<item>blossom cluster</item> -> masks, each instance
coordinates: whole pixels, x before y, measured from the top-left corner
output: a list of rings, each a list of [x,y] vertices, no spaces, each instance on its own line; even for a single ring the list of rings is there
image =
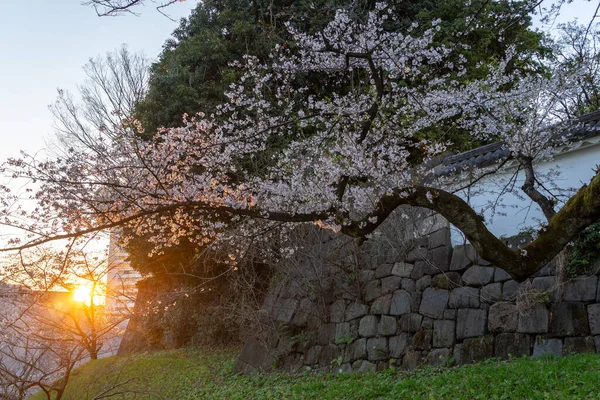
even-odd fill
[[[416,24],[403,33],[384,28],[392,15],[391,6],[379,2],[364,21],[355,20],[348,11],[339,10],[323,31],[312,35],[289,28],[294,37],[293,46],[277,45],[267,64],[250,55],[234,65],[244,71],[240,80],[229,88],[226,101],[211,115],[186,116],[182,127],[162,129],[150,140],[139,137],[140,125],[129,120],[130,129],[111,141],[98,140],[91,151],[74,150],[65,157],[38,162],[33,156],[7,162],[2,171],[12,177],[30,179],[38,184],[29,197],[38,203],[34,211],[15,208],[16,197],[4,188],[2,222],[28,231],[27,240],[35,243],[59,235],[74,235],[127,225],[131,233],[144,236],[157,247],[175,245],[183,236],[198,243],[211,243],[218,239],[254,238],[259,233],[269,232],[275,222],[313,222],[337,230],[354,222],[374,225],[381,216],[373,215],[382,198],[391,194],[408,197],[417,187],[443,185],[435,177],[435,158],[447,150],[449,143],[431,139],[426,132],[453,126],[483,141],[505,141],[514,154],[538,159],[556,138],[557,119],[553,111],[560,97],[573,90],[570,79],[557,79],[507,72],[507,64],[517,56],[509,54],[482,79],[468,81],[461,79],[467,72],[466,45],[444,46],[435,40],[440,28],[438,20],[417,34]],[[235,226],[235,235],[225,228]],[[429,190],[426,199],[433,204]]]

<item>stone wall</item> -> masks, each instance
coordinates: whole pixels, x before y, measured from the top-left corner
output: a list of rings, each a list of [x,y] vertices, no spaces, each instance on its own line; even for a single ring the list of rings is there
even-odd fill
[[[555,263],[548,264],[533,278],[518,284],[508,274],[479,258],[470,245],[451,247],[450,227],[443,218],[423,210],[403,208],[371,238],[359,247],[348,238],[316,231],[298,253],[282,266],[278,282],[274,283],[261,311],[265,329],[247,341],[236,363],[237,372],[278,369],[294,372],[306,370],[329,371],[375,371],[394,365],[410,370],[421,364],[468,363],[494,357],[553,354],[562,355],[574,352],[600,351],[600,289],[597,275],[578,277],[565,283],[558,282]],[[519,238],[512,244],[518,247]]]

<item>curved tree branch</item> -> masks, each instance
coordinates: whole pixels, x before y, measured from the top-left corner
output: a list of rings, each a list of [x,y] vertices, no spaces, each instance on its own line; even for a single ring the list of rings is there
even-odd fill
[[[554,209],[554,201],[548,198],[535,188],[536,179],[531,157],[517,157],[523,167],[525,174],[525,180],[521,188],[530,199],[539,205],[544,215],[549,222],[556,213]]]

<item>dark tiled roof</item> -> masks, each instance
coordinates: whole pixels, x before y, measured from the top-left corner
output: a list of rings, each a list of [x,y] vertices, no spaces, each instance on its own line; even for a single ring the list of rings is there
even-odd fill
[[[505,142],[499,142],[486,145],[461,153],[444,158],[441,163],[441,168],[437,171],[435,175],[440,176],[448,175],[459,171],[467,167],[485,167],[493,164],[508,157],[510,153]],[[577,118],[560,136],[567,137],[570,142],[576,141],[600,134],[600,111],[595,111]]]

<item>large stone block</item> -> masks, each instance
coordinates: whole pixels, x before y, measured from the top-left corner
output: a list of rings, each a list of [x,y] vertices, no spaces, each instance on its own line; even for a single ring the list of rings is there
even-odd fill
[[[550,263],[547,264],[543,267],[537,272],[536,272],[534,276],[537,277],[541,277],[552,276],[556,275],[556,262],[554,258]]]
[[[308,321],[311,316],[313,317],[318,314],[317,306],[314,302],[307,298],[303,298],[300,302],[297,310],[292,320],[291,324],[298,327],[305,327],[308,323]],[[335,316],[333,312],[329,315],[332,315],[332,319],[340,315],[335,313]],[[343,310],[341,319],[343,320]],[[343,300],[341,300],[341,301],[343,305]]]
[[[358,332],[360,336],[365,337],[372,337],[377,335],[378,324],[378,320],[376,316],[368,315],[363,317],[360,321],[359,326],[359,330]]]
[[[442,289],[451,289],[459,287],[461,284],[461,277],[459,273],[455,272],[446,272],[435,275],[432,279],[431,284],[432,287]]]
[[[412,340],[412,348],[419,350],[430,350],[432,343],[432,330],[427,330],[421,329],[413,335]]]
[[[378,325],[378,334],[385,336],[390,336],[395,334],[397,330],[397,322],[396,318],[388,315],[382,315]]]
[[[427,275],[416,281],[416,290],[419,291],[423,291],[423,290],[431,285],[431,276]]]
[[[485,332],[487,317],[487,313],[485,310],[475,309],[459,309],[457,316],[456,335],[458,340],[460,340],[473,337],[482,336]]]
[[[406,349],[409,342],[410,337],[408,333],[401,333],[400,335],[389,337],[389,353],[390,357],[398,359],[404,355]]]
[[[392,294],[388,294],[377,299],[371,304],[371,314],[375,314],[379,315],[383,314],[387,314],[389,313],[392,301]]]
[[[591,304],[587,307],[590,329],[591,335],[600,335],[600,304]]]
[[[371,373],[376,372],[376,364],[373,363],[366,360],[356,360],[352,365],[352,370],[360,374]]]
[[[427,359],[428,364],[435,366],[440,366],[448,364],[451,353],[450,354],[450,349],[446,348],[435,348],[428,354]]]
[[[368,359],[371,361],[376,361],[383,360],[388,358],[388,343],[386,338],[370,338],[367,342],[367,347]]]
[[[369,313],[369,306],[357,302],[353,302],[346,307],[345,316],[346,321],[352,320],[356,318],[359,318]]]
[[[326,324],[322,324],[319,328],[317,337],[318,343],[322,345],[326,345],[330,343],[335,341],[336,328],[336,324],[332,323],[328,323]]]
[[[279,291],[278,298],[296,298],[300,295],[305,293],[300,282],[296,280],[288,280],[285,285],[280,288]]]
[[[455,246],[452,255],[450,267],[450,271],[458,271],[464,269],[473,263],[477,260],[477,255],[475,251],[471,245],[462,245],[458,246]]]
[[[433,329],[433,319],[428,317],[424,317],[422,322],[421,327],[423,329]]]
[[[337,373],[343,373],[347,374],[352,373],[352,367],[350,363],[346,362],[339,366]],[[289,371],[292,373],[298,372],[300,371]]]
[[[520,289],[521,285],[521,283],[519,283],[513,280],[510,280],[503,283],[503,300],[508,301],[515,300]]]
[[[432,269],[428,261],[424,260],[425,261],[416,261],[413,268],[410,278],[416,281],[417,280],[428,274],[432,274]]]
[[[337,344],[341,343],[345,343],[352,340],[353,338],[351,334],[350,325],[350,323],[346,322],[344,323],[337,323],[335,326],[335,343]]]
[[[536,357],[547,355],[549,354],[557,356],[562,356],[563,350],[563,339],[556,339],[541,337],[537,337],[534,343],[533,356]]]
[[[433,347],[439,348],[442,347],[450,347],[454,345],[455,339],[455,321],[451,320],[437,320],[433,322]]]
[[[361,359],[365,359],[367,356],[367,339],[363,338],[362,338],[353,342],[350,346],[352,350],[354,360]]]
[[[424,247],[416,247],[408,252],[405,261],[409,263],[414,263],[414,262],[427,259],[428,248]]]
[[[390,293],[400,288],[402,278],[398,276],[388,276],[390,277],[383,278],[381,282],[381,288],[383,293]]]
[[[512,278],[507,272],[500,268],[495,268],[494,275],[494,282],[504,282],[512,279]]]
[[[409,278],[415,265],[403,262],[398,262],[394,264],[392,271],[391,270],[392,275],[397,276],[404,278]]]
[[[594,338],[590,336],[586,337],[568,337],[564,339],[563,355],[567,355],[575,353],[592,353],[596,352]]]
[[[320,356],[322,348],[322,346],[312,346],[305,354],[304,359],[304,364],[307,365],[313,365],[318,363]]]
[[[504,332],[517,332],[518,313],[515,305],[507,302],[502,302],[491,305],[488,316],[488,330],[493,333]]]
[[[422,355],[421,351],[409,349],[406,352],[403,360],[402,367],[408,370],[412,370],[418,367],[421,363],[422,359]]]
[[[364,269],[359,272],[359,278],[361,283],[364,284],[365,284],[370,281],[375,279],[375,271],[371,270],[364,270]]]
[[[409,314],[401,315],[400,322],[400,330],[404,332],[417,332],[421,328],[421,324],[423,319],[422,315],[414,313]]]
[[[453,308],[479,308],[480,304],[480,300],[479,298],[480,294],[478,288],[468,287],[458,287],[460,288],[453,289],[450,294],[448,307]]]
[[[462,344],[460,358],[462,363],[469,363],[481,361],[492,357],[494,349],[494,337],[490,335],[482,337],[465,339]]]
[[[550,302],[559,302],[558,294],[559,296],[559,285],[557,284],[556,277],[552,276],[544,276],[542,277],[537,277],[532,280],[532,285],[535,290],[539,293],[544,295],[544,297],[548,296],[547,297]]]
[[[407,314],[411,312],[411,297],[409,293],[400,289],[393,294],[392,299],[390,310],[390,315],[402,315]]]
[[[440,214],[434,213],[432,211],[428,211],[422,215],[429,215],[426,217],[420,216],[416,221],[415,226],[415,230],[419,236],[427,236],[433,232],[446,227],[450,227],[448,221],[442,216]]]
[[[449,270],[452,254],[452,247],[448,246],[444,246],[429,250],[427,255],[427,259],[430,263],[433,268],[432,272],[445,272]]]
[[[525,312],[519,314],[517,331],[520,333],[531,333],[535,334],[548,332],[549,312],[542,304],[536,304]]]
[[[303,355],[299,354],[290,354],[286,359],[283,364],[283,370],[287,373],[293,374],[298,373],[302,370],[304,363],[303,364],[304,359]]]
[[[403,278],[402,282],[401,283],[401,288],[406,291],[410,293],[412,293],[416,291],[416,283],[413,279],[407,278]]]
[[[394,265],[393,264],[385,263],[387,264],[382,264],[377,267],[375,271],[375,278],[378,278],[377,279],[386,277],[390,275]]]
[[[358,332],[359,322],[360,324],[360,319],[355,319],[349,322],[350,326],[350,333],[352,337],[357,337],[359,336]]]
[[[483,286],[491,282],[493,278],[494,274],[494,268],[486,266],[473,265],[467,269],[462,276],[462,280],[466,285],[475,286]]]
[[[445,227],[438,230],[428,235],[428,245],[429,249],[432,249],[443,246],[451,247],[450,227]]]
[[[278,304],[273,307],[274,312],[275,316],[275,321],[283,323],[290,323],[298,307],[299,303],[296,299],[281,299]]]
[[[443,318],[446,319],[455,320],[456,318],[457,310],[455,309],[450,309],[445,311],[444,310],[444,314]]]
[[[382,295],[381,285],[380,280],[376,280],[368,282],[364,285],[363,290],[363,297],[366,302],[370,302],[379,297]]]
[[[329,344],[331,345],[324,346],[321,351],[319,358],[319,365],[322,366],[326,366],[330,365],[333,360],[339,357],[340,354],[340,350],[337,346]]]
[[[420,306],[419,313],[433,318],[440,319],[443,317],[443,313],[446,308],[449,296],[448,291],[441,289],[427,288],[423,293],[423,297]]]
[[[423,295],[423,293],[418,291],[415,291],[417,292],[411,293],[411,311],[414,312],[418,312],[420,307]]]
[[[462,344],[456,344],[454,347],[453,353],[453,357],[455,361],[456,364],[460,365],[462,364],[462,360],[461,356],[462,352]]]
[[[499,301],[503,299],[502,290],[502,283],[491,283],[481,288],[480,296],[482,301],[489,303],[493,303]]]
[[[528,356],[531,354],[531,336],[526,334],[510,333],[501,333],[495,337],[495,356],[500,358],[507,359],[511,356],[515,357]]]
[[[553,318],[550,325],[550,335],[561,337],[568,336],[586,336],[590,334],[589,325],[585,304],[577,302],[575,303],[561,303],[553,314]]]
[[[338,323],[342,322],[344,321],[346,305],[345,306],[345,301],[340,299],[331,304],[330,309],[330,318],[331,322]]]
[[[582,277],[576,278],[566,283],[564,287],[564,291],[563,300],[568,302],[587,301],[594,301],[596,297],[597,284],[598,276],[588,276],[586,277]]]

